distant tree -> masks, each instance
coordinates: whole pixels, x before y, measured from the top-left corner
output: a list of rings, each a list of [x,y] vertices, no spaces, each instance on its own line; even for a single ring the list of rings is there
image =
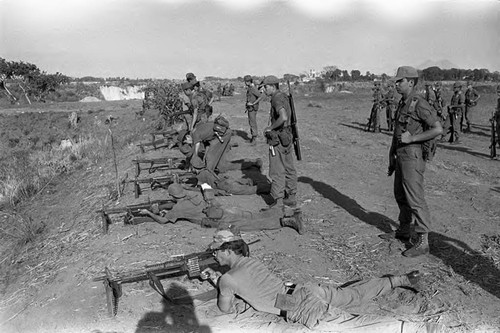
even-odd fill
[[[283,78],[285,82],[287,81],[294,82],[298,80],[299,78],[300,77],[294,74],[284,74]]]
[[[351,70],[351,77],[353,81],[359,81],[361,78],[361,72],[358,70]]]
[[[424,69],[422,72],[424,80],[429,81],[439,81],[443,79],[444,77],[442,70],[438,67],[437,66],[434,66]]]
[[[343,81],[350,81],[351,79],[351,78],[348,71],[346,70],[342,70],[342,77],[341,77]]]

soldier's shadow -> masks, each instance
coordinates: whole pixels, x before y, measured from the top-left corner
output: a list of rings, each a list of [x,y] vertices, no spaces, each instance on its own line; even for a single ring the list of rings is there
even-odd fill
[[[194,311],[194,302],[192,298],[190,298],[188,292],[181,286],[173,283],[166,292],[169,296],[173,294],[177,297],[181,296],[183,297],[183,301],[181,305],[172,303],[162,298],[162,312],[149,312],[144,315],[137,324],[135,333],[182,332],[189,332],[210,333],[212,332],[209,326],[204,325],[200,325]]]
[[[459,240],[434,232],[429,232],[429,238],[430,246],[432,255],[441,259],[444,264],[449,266],[453,272],[461,275],[467,280],[477,284],[480,287],[500,299],[500,286],[497,281],[500,279],[500,271],[495,264],[493,260],[482,253],[471,248],[465,243]],[[398,224],[382,214],[368,211],[361,206],[353,199],[341,193],[331,186],[322,182],[310,178],[301,176],[298,180],[303,183],[309,184],[320,194],[362,221],[376,227],[381,231],[385,233],[392,231]],[[492,188],[493,191],[500,191],[500,188]]]

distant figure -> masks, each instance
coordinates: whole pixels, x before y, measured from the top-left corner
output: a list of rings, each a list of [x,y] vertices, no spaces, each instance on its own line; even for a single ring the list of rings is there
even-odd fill
[[[257,121],[257,112],[259,107],[259,103],[262,99],[264,97],[254,84],[251,75],[245,75],[244,80],[245,84],[247,88],[246,97],[246,112],[247,112],[250,129],[251,138],[249,142],[255,145],[258,134]]]
[[[465,114],[461,117],[460,127],[462,131],[463,125],[463,121],[465,117],[467,127],[462,132],[470,132],[470,126],[472,123],[473,113],[473,109],[477,104],[480,97],[480,94],[474,89],[472,85],[472,81],[467,81],[467,89],[465,93]]]
[[[418,73],[415,68],[408,66],[403,66],[398,68],[395,79],[397,92],[402,95],[396,113],[396,123],[389,155],[389,164],[388,175],[395,173],[394,182],[394,195],[400,211],[399,216],[399,227],[394,234],[385,234],[380,237],[386,239],[393,237],[403,241],[409,241],[411,237],[411,224],[414,219],[417,239],[411,248],[403,252],[404,256],[415,257],[429,253],[428,233],[431,227],[431,216],[424,195],[424,174],[427,157],[424,143],[440,135],[443,130],[438,118],[434,114],[432,108],[422,96],[417,93],[416,86],[418,82]]]
[[[499,146],[500,148],[500,85],[498,85],[496,89],[497,97],[497,103],[494,114],[493,113],[493,118],[496,122],[496,132],[497,138],[496,142]]]
[[[385,95],[384,97],[386,108],[386,118],[387,122],[388,130],[392,132],[394,129],[394,113],[396,108],[395,91],[394,86],[394,82],[389,82],[388,85],[388,90]]]
[[[461,120],[464,107],[464,97],[461,90],[462,84],[456,81],[453,86],[454,93],[451,99],[450,105],[448,107],[448,119],[445,126],[446,133],[450,133],[449,142],[452,144],[460,144],[460,135],[461,129],[459,128],[460,120]]]
[[[383,95],[380,86],[380,82],[376,81],[375,81],[373,89],[372,87],[373,92],[372,96],[373,100],[373,103],[370,115],[368,126],[368,131],[371,127],[375,133],[380,133],[380,111],[383,105]]]

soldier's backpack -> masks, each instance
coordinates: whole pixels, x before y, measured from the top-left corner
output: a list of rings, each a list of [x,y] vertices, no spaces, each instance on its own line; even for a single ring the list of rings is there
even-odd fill
[[[215,131],[221,135],[224,135],[229,127],[229,123],[226,118],[225,118],[222,116],[218,116],[214,121],[214,131]]]
[[[435,155],[437,148],[437,137],[426,141],[422,143],[422,151],[423,159],[427,162],[432,161]],[[409,107],[409,114],[415,114],[416,106],[418,102],[418,97],[413,97]],[[431,105],[430,109],[433,116],[438,120],[437,110]],[[424,131],[426,131],[430,128],[424,123],[423,128]]]

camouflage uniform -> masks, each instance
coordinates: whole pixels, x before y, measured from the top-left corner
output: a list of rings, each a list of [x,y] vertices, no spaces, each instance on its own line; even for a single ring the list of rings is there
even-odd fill
[[[497,140],[496,142],[499,146],[500,148],[500,85],[496,88],[498,98],[497,101],[497,105],[493,117],[496,122],[496,130]]]

